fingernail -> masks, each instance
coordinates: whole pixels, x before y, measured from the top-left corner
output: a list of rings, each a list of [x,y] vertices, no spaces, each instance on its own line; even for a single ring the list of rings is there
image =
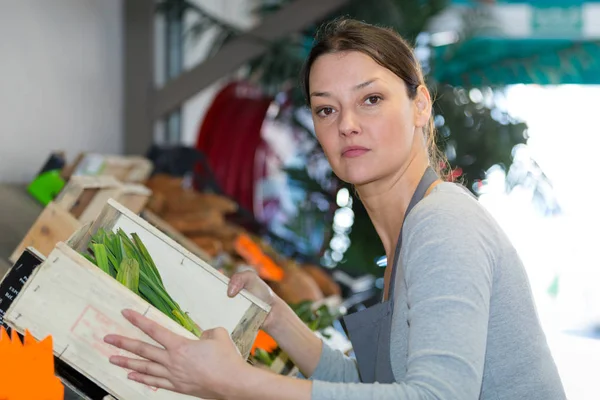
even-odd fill
[[[231,296],[233,295],[235,287],[235,285],[231,285],[228,289],[228,295]]]
[[[104,337],[104,341],[107,343],[112,344],[114,343],[113,337],[110,335],[108,335]]]

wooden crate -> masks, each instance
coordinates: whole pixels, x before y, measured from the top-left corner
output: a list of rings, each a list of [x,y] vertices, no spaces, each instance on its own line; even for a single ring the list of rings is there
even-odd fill
[[[11,267],[0,281],[0,326],[4,326],[8,334],[12,334],[10,326],[4,323],[4,317],[5,313],[10,307],[35,269],[41,265],[47,259],[34,249],[30,247],[25,250],[14,265]],[[105,395],[105,391],[92,381],[64,361],[58,358],[55,353],[54,361],[55,374],[62,382],[65,388],[65,400],[89,400],[100,399],[102,395],[102,400],[115,400],[115,398],[109,395]]]
[[[186,249],[203,260],[210,263],[212,259],[206,252],[195,243],[184,235],[182,234],[161,218],[146,208],[140,215],[144,219],[176,242],[183,246]]]
[[[45,207],[32,226],[26,235],[8,259],[14,264],[17,261],[23,252],[28,247],[33,247],[44,256],[48,256],[58,242],[66,240],[81,227],[80,222],[66,210],[56,204],[56,203],[52,202]]]
[[[243,356],[247,359],[259,329],[270,309],[268,305],[245,290],[234,298],[229,298],[227,292],[228,278],[149,223],[112,199],[107,202],[100,216],[88,228],[83,229],[69,239],[68,245],[79,252],[86,250],[92,236],[101,228],[115,232],[120,228],[128,234],[137,233],[148,249],[162,277],[166,289],[202,329],[222,327],[228,331]]]
[[[58,241],[65,241],[81,227],[86,223],[92,221],[97,217],[108,200],[114,198],[127,207],[130,211],[137,213],[142,212],[152,192],[141,184],[124,184],[109,176],[94,177],[90,176],[80,176],[72,178],[55,201],[47,205],[21,242],[10,257],[10,261],[14,263],[26,248],[30,246],[34,248],[43,255],[47,257]]]
[[[184,400],[192,397],[156,389],[127,379],[127,372],[120,367],[110,364],[109,357],[116,354],[128,355],[128,353],[104,343],[103,338],[106,334],[117,333],[157,345],[153,340],[129,323],[121,314],[123,308],[134,309],[176,333],[191,339],[195,336],[85,259],[61,241],[45,261],[35,269],[5,314],[5,321],[20,333],[27,328],[36,339],[40,340],[52,334],[55,356],[76,369],[115,398],[131,400],[153,399],[160,400]]]
[[[78,156],[74,162],[63,170],[63,176],[70,178],[74,176],[86,175],[103,176],[107,175],[112,176],[123,182],[138,183],[144,183],[150,176],[154,167],[152,162],[145,157],[137,156],[108,155],[93,153],[83,153]]]
[[[55,200],[55,203],[67,210],[83,224],[94,220],[99,214],[103,207],[110,198],[115,199],[136,214],[142,211],[146,205],[152,192],[142,184],[123,183],[111,176],[73,176],[66,186]]]

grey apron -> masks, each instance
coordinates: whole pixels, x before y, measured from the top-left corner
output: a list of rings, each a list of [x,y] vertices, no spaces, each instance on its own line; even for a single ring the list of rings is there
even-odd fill
[[[402,228],[397,242],[389,285],[388,300],[347,316],[343,317],[355,353],[362,382],[367,383],[396,383],[392,368],[390,356],[390,340],[392,324],[392,316],[394,304],[394,293],[397,264],[402,242]],[[420,181],[405,213],[405,220],[411,210],[425,195],[428,189],[438,178],[433,169],[429,166]]]

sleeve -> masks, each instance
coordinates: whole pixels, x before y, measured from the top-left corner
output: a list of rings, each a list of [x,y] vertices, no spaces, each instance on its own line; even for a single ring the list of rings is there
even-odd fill
[[[356,360],[345,355],[338,350],[334,350],[325,343],[323,343],[320,359],[318,364],[310,379],[311,380],[334,382],[360,382],[359,372],[357,367]]]
[[[417,206],[407,221],[403,248],[400,259],[404,269],[404,276],[397,277],[406,281],[408,308],[408,345],[407,372],[403,381],[391,384],[337,383],[314,381],[311,400],[331,400],[335,399],[364,400],[398,400],[445,399],[475,400],[479,398],[483,375],[494,261],[486,237],[485,226],[490,222],[481,216],[482,211],[460,215],[453,210],[440,209],[433,212],[418,211]],[[402,357],[392,337],[391,357]],[[406,323],[394,319],[393,324]]]

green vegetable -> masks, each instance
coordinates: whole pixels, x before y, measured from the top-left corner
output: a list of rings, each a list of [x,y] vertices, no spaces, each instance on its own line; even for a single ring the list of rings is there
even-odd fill
[[[145,246],[139,237],[136,233],[132,233],[132,237],[139,252],[144,260],[152,271],[155,276],[161,284],[163,284],[162,280],[158,271],[150,255]]]
[[[320,331],[332,325],[335,320],[339,317],[339,315],[331,313],[326,305],[322,305],[317,309],[313,311],[312,309],[313,305],[313,301],[303,301],[299,303],[291,305],[291,307],[300,319],[313,331]]]
[[[117,274],[116,280],[135,293],[139,295],[139,286],[140,268],[138,262],[134,259],[124,259]]]
[[[106,248],[104,244],[99,244],[93,243],[92,247],[95,258],[95,264],[102,270],[106,273],[112,276],[110,267],[107,253]]]
[[[203,333],[197,325],[170,296],[164,287],[162,279],[147,249],[137,234],[132,234],[133,241],[121,228],[115,233],[100,228],[92,237],[89,250],[92,255],[86,253],[82,255],[149,303],[198,337]]]
[[[273,356],[267,352],[263,349],[257,348],[254,353],[254,357],[262,363],[268,366],[271,366],[274,360],[275,359],[271,357]]]

